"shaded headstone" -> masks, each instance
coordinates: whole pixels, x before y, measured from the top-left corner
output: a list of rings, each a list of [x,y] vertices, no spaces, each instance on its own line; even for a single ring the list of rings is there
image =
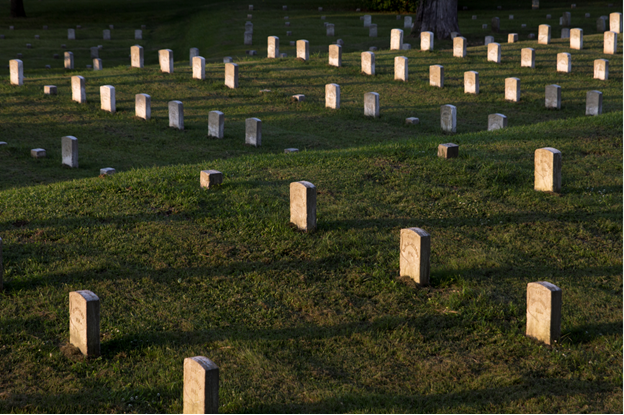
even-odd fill
[[[410,118],[406,118],[405,122],[407,123],[405,124],[419,124],[419,118],[413,117],[408,117]]]
[[[602,114],[602,92],[594,90],[587,92],[586,97],[586,115],[594,116]]]
[[[500,19],[497,17],[493,17],[491,21],[491,25],[492,29],[493,32],[498,33],[500,29]]]
[[[192,68],[193,66],[193,58],[197,56],[201,56],[199,54],[199,49],[197,48],[190,48],[189,51],[189,64]]]
[[[142,40],[142,30],[138,29],[136,30],[135,31],[135,35],[134,39],[137,40]]]
[[[72,92],[72,100],[77,102],[83,104],[87,102],[86,97],[85,78],[81,76],[71,76]]]
[[[103,29],[103,40],[111,40],[111,33],[109,29],[105,29],[104,31]]]
[[[371,24],[369,27],[369,37],[377,37],[377,24]]]
[[[257,118],[248,118],[246,120],[245,143],[257,147],[261,147],[262,129],[262,121]]]
[[[442,88],[444,87],[444,70],[443,66],[439,65],[431,65],[430,68],[430,86],[432,86]]]
[[[539,25],[538,36],[538,44],[543,44],[547,45],[550,44],[551,36],[551,29],[550,25],[542,24],[543,25]]]
[[[34,158],[45,158],[46,156],[46,150],[41,148],[34,148],[36,149],[31,149],[31,156]]]
[[[200,173],[200,187],[208,189],[212,186],[220,185],[223,181],[223,174],[216,170],[202,170]]]
[[[24,82],[23,67],[23,63],[20,59],[9,60],[10,74],[10,81],[11,85],[15,85],[22,86]]]
[[[405,43],[404,42],[401,48],[403,50],[411,50],[411,44]]]
[[[422,31],[424,32],[421,32],[421,51],[433,51],[434,49],[434,36],[433,32],[426,31]]]
[[[135,45],[131,47],[131,67],[138,68],[143,68],[144,66],[144,50],[142,46],[138,45]]]
[[[65,52],[64,55],[64,68],[67,69],[73,70],[74,68],[74,57],[72,52]]]
[[[307,61],[309,60],[309,44],[308,40],[307,40],[301,39],[303,40],[298,40],[296,43],[296,50],[297,54],[296,57],[304,60]]]
[[[570,29],[568,28],[563,28],[561,32],[561,39],[569,39],[570,37]]]
[[[518,34],[516,33],[511,33],[509,34],[508,35],[508,43],[516,43],[518,40]]]
[[[136,117],[141,118],[147,120],[151,119],[151,96],[147,94],[141,93],[135,95],[135,113]]]
[[[296,226],[300,230],[308,232],[314,230],[316,227],[316,197],[317,193],[316,188],[311,182],[304,181],[290,183],[290,222]]]
[[[458,36],[453,39],[453,56],[456,57],[461,58],[465,58],[467,55],[467,42],[466,38],[459,36]]]
[[[366,27],[370,26],[371,22],[371,16],[369,15],[364,15],[363,18],[363,26]]]
[[[394,80],[404,81],[408,81],[408,58],[403,56],[398,56],[394,58]]]
[[[252,45],[253,35],[254,34],[250,31],[245,31],[244,34],[244,45]]]
[[[234,63],[225,63],[225,85],[232,89],[238,88],[238,65]]]
[[[570,48],[573,49],[578,50],[582,50],[583,48],[583,30],[579,28],[575,28],[570,30]]]
[[[554,84],[552,85],[547,85],[545,88],[545,107],[549,109],[555,109],[559,110],[561,107],[561,86]]]
[[[325,89],[325,108],[338,109],[340,108],[340,97],[341,99],[340,90],[340,86],[337,84],[331,83],[333,84],[326,84]]]
[[[459,146],[453,143],[443,143],[445,144],[440,144],[438,147],[438,154],[437,152],[438,157],[447,159],[452,158],[457,158],[458,154]]]
[[[491,131],[506,128],[507,126],[508,121],[506,116],[502,114],[496,113],[488,115],[488,131]]]
[[[219,111],[210,111],[208,119],[208,136],[220,139],[224,137],[224,113]]]
[[[68,40],[75,40],[75,29],[68,29]]]
[[[326,36],[335,36],[334,25],[335,24],[328,23],[326,26]]]
[[[478,72],[474,71],[465,71],[464,74],[464,93],[469,94],[479,94],[479,76]]]
[[[441,108],[441,127],[443,131],[448,132],[456,132],[456,122],[457,110],[455,106],[451,105],[442,105]]]
[[[56,95],[57,93],[57,87],[54,85],[45,85],[44,88],[44,94],[47,95]]]
[[[195,79],[204,80],[205,78],[205,58],[204,58],[200,56],[196,56],[192,58],[192,64],[193,76],[192,74],[193,79]]]
[[[292,102],[304,102],[305,100],[305,95],[303,94],[296,94],[292,96],[291,99]]]
[[[375,75],[375,54],[372,52],[361,52],[361,70],[364,74],[371,75]]]
[[[267,58],[278,58],[279,56],[279,38],[276,36],[269,36],[267,39]]]
[[[169,127],[174,128],[180,130],[184,130],[184,120],[183,103],[177,100],[173,100],[168,102]]]
[[[535,150],[534,163],[534,189],[538,191],[559,192],[561,188],[562,155],[560,151],[553,148],[548,147]]]
[[[609,61],[605,59],[596,59],[594,62],[594,79],[604,80],[608,80],[609,72]]]
[[[112,113],[116,113],[116,103],[115,88],[110,85],[105,85],[100,87],[101,109]]]
[[[70,334],[69,339],[70,343],[80,349],[83,354],[89,356],[100,356],[100,302],[98,297],[92,291],[85,290],[69,292],[69,298],[70,324],[69,328]]]
[[[527,299],[526,336],[534,338],[549,345],[551,345],[559,340],[561,329],[562,290],[549,282],[540,281],[527,284]]]
[[[412,29],[412,17],[410,16],[405,16],[404,19],[404,29]]]
[[[219,369],[217,365],[209,359],[203,356],[197,356],[184,359],[183,409],[183,414],[214,414],[218,413],[219,404],[218,400],[219,396]]]
[[[99,58],[95,58],[97,59],[93,59],[93,69],[96,70],[101,70],[103,69],[102,60]]]
[[[563,52],[565,53],[558,53],[557,56],[557,72],[570,73],[571,71],[571,55],[568,53]]]
[[[535,50],[532,48],[522,48],[521,51],[521,67],[535,68]]]
[[[329,45],[329,65],[339,67],[341,67],[342,61],[342,46],[338,45]]]
[[[67,166],[71,168],[78,168],[78,142],[76,137],[70,136],[64,136],[61,143],[62,149],[62,165]]]
[[[399,29],[392,29],[391,31],[391,35],[390,50],[401,50],[403,43],[403,30]]]
[[[501,46],[499,43],[493,42],[495,43],[491,43],[488,45],[487,54],[487,58],[488,62],[501,63]]]
[[[400,236],[400,276],[406,276],[412,278],[416,283],[424,286],[429,285],[430,275],[431,236],[421,228],[411,228],[401,229]]]
[[[494,43],[494,37],[492,36],[486,36],[485,39],[484,43],[486,46],[492,43]]]
[[[597,27],[597,31],[600,32],[605,32],[607,29],[606,20],[603,15],[596,20]]]
[[[604,32],[604,36],[603,53],[606,54],[616,54],[617,52],[617,40],[618,34],[612,31],[606,31],[608,32]]]
[[[90,48],[90,55],[91,59],[98,58],[99,58],[99,48],[96,46]]]
[[[561,24],[564,26],[571,26],[571,13],[569,12],[564,12],[562,16],[562,20]]]
[[[159,60],[160,68],[161,72],[166,73],[173,73],[174,71],[173,51],[169,49],[163,49],[159,51]]]
[[[233,61],[232,57],[231,57],[228,56],[223,58],[223,63],[232,63]]]
[[[364,115],[373,117],[377,118],[380,114],[379,99],[379,94],[375,92],[369,92],[364,94]]]
[[[300,151],[296,148],[287,148],[285,149],[284,150],[284,154],[297,153]]]

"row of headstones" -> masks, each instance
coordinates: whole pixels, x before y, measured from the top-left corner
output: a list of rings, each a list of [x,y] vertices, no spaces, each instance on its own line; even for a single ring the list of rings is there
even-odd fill
[[[115,29],[113,25],[109,25],[110,29],[107,29],[103,30],[103,40],[111,40],[111,29]],[[145,25],[142,25],[141,29],[136,29],[134,33],[134,39],[137,40],[142,40],[142,33],[145,28]],[[76,40],[76,34],[75,29],[71,28],[67,30],[69,31],[67,36],[68,40]]]

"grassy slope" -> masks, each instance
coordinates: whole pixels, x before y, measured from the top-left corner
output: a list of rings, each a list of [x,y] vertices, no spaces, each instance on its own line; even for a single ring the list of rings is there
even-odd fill
[[[160,14],[158,1],[146,17],[133,10],[86,8],[62,21],[82,23],[93,39],[81,42],[86,54],[103,24],[99,14],[117,12],[116,26],[128,33],[147,19],[146,51],[171,46],[177,55],[195,45],[210,60],[207,82],[192,81],[184,61],[173,76],[160,75],[154,66],[139,72],[127,69],[119,55],[136,42],[120,40],[103,50],[106,70],[100,73],[75,71],[86,76],[91,103],[82,107],[69,101],[69,80],[60,68],[49,72],[26,67],[27,85],[22,89],[0,85],[2,139],[10,145],[0,150],[2,182],[0,224],[4,246],[6,291],[0,295],[0,410],[38,412],[181,412],[182,359],[202,353],[221,366],[221,411],[229,412],[622,412],[622,111],[622,53],[611,59],[611,78],[607,83],[591,79],[591,61],[603,57],[597,36],[586,38],[587,50],[573,53],[573,74],[556,74],[554,54],[569,50],[561,40],[539,49],[534,42],[503,46],[505,62],[499,66],[484,62],[484,47],[471,47],[469,60],[452,59],[443,41],[436,53],[409,52],[411,81],[405,85],[392,82],[390,52],[378,53],[379,75],[371,79],[358,74],[359,54],[345,55],[345,69],[328,68],[325,55],[306,64],[291,60],[241,59],[241,90],[223,89],[221,56],[241,49],[245,4],[237,5],[235,16],[224,7],[189,14],[189,2]],[[60,347],[67,341],[67,295],[75,289],[91,289],[102,300],[102,357],[96,360],[73,358]],[[526,283],[548,279],[564,290],[562,343],[550,349],[524,337]],[[418,225],[433,234],[432,287],[419,288],[397,274],[399,229]],[[318,231],[307,236],[288,227],[288,183],[306,179],[318,186]],[[532,191],[532,152],[543,145],[556,147],[564,153],[563,190],[559,196]],[[326,44],[316,12],[292,10],[287,13],[313,45]],[[61,135],[77,135],[80,143],[80,170],[59,169]],[[256,115],[264,121],[263,147],[254,150],[242,144],[244,118]],[[258,44],[283,17],[257,5],[253,20]],[[226,112],[226,139],[206,140],[206,113],[214,108]],[[186,131],[166,129],[166,100],[179,99],[185,103]],[[458,105],[458,135],[439,135],[439,104]],[[337,113],[322,108],[323,85],[329,81],[343,85],[343,108]],[[97,88],[105,83],[117,86],[119,114],[98,111]],[[154,120],[143,123],[133,118],[133,95],[140,92],[152,94]],[[584,94],[589,88],[603,90],[605,116],[584,118]],[[564,108],[557,112],[543,110],[543,87],[552,82],[563,86]],[[209,192],[198,189],[198,171],[208,167],[225,172],[225,185]],[[362,118],[362,94],[371,90],[381,93],[382,117],[376,121]],[[523,98],[520,104],[504,103],[501,86],[509,75],[523,80]],[[459,85],[466,69],[481,72],[482,95],[466,97]],[[426,84],[428,65],[441,62],[447,71],[447,88],[437,91]],[[519,49],[525,45],[538,49],[538,70],[519,69]],[[434,156],[438,142],[460,143],[460,159],[445,161]],[[508,114],[511,129],[484,133],[488,113]],[[382,46],[387,39],[368,40],[363,32],[347,41],[347,53],[371,44]],[[242,27],[219,39],[195,34],[234,24]],[[533,12],[515,10],[515,23],[542,24]],[[374,16],[382,34],[397,26],[393,16]],[[47,160],[30,160],[27,150],[39,146],[49,149]],[[41,87],[52,82],[60,86],[59,97],[41,97]],[[106,165],[123,172],[111,178],[93,177]],[[421,118],[419,127],[405,127],[401,121],[412,114]],[[357,16],[338,10],[345,23],[359,28]],[[461,14],[467,28],[473,12],[486,17],[497,12],[482,10]],[[605,14],[605,7],[585,8],[580,4],[577,13]],[[291,145],[308,151],[288,156],[279,153]],[[307,103],[291,104],[288,97],[305,92]],[[29,24],[39,27],[44,19],[34,16]],[[557,17],[563,9],[542,10]],[[465,34],[481,39],[480,29]],[[267,46],[254,45],[262,56]]]

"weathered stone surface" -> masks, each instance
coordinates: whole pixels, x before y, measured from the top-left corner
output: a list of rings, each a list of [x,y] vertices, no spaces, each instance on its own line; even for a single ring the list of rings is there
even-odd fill
[[[603,17],[605,16],[601,16],[596,20],[597,30],[599,33],[604,32],[607,30],[607,26],[606,21],[608,20]]]
[[[163,49],[159,51],[159,60],[160,68],[161,72],[166,73],[173,73],[174,71],[173,51],[169,49]]]
[[[563,28],[561,31],[561,39],[569,39],[570,37],[570,29],[568,28]]]
[[[325,107],[333,109],[340,109],[340,97],[341,99],[340,90],[340,85],[332,83],[330,84],[326,84],[325,89]]]
[[[199,54],[199,49],[197,48],[190,48],[189,51],[189,66],[193,67],[193,58],[197,56],[201,56]]]
[[[371,22],[371,16],[369,15],[364,15],[363,18],[363,26],[366,27],[370,26]]]
[[[371,75],[375,75],[375,54],[372,52],[362,52],[361,57],[361,70],[364,74]]]
[[[539,25],[538,34],[538,44],[543,44],[547,45],[550,44],[551,36],[551,27],[550,25],[542,24],[543,25]]]
[[[142,93],[135,95],[135,113],[136,117],[141,118],[147,120],[151,119],[151,96],[147,94]]]
[[[514,43],[518,42],[518,34],[516,33],[511,33],[509,34],[508,35],[508,43]]]
[[[68,29],[68,37],[67,35],[68,40],[74,40],[76,39],[75,34],[75,29]]]
[[[72,90],[72,100],[77,102],[83,104],[87,102],[86,97],[85,78],[81,76],[71,76]]]
[[[105,85],[100,87],[101,109],[112,113],[116,113],[116,104],[115,87],[109,85]]]
[[[424,32],[421,32],[421,51],[433,51],[434,49],[434,36],[433,32],[426,31],[422,31]]]
[[[521,67],[535,68],[535,49],[531,48],[522,48],[521,53]]]
[[[192,58],[192,69],[193,73],[192,75],[193,79],[195,79],[204,80],[205,78],[205,58],[204,58],[200,56],[196,56]]]
[[[96,46],[90,48],[90,56],[92,59],[97,58],[99,58],[99,48]]]
[[[534,189],[538,191],[557,192],[561,191],[561,179],[562,157],[561,152],[553,148],[548,147],[535,150],[535,158],[534,163],[535,167],[534,178]]]
[[[74,68],[74,58],[73,53],[68,51],[64,53],[64,68],[66,69],[73,70]]]
[[[169,127],[181,130],[184,130],[184,120],[183,103],[177,100],[173,100],[168,102],[169,123]]]
[[[98,71],[103,69],[102,59],[98,58],[94,59],[93,60],[93,69]]]
[[[114,168],[108,167],[106,168],[104,168],[100,169],[100,175],[108,176],[116,174],[116,170]]]
[[[329,65],[339,67],[341,67],[342,63],[342,46],[337,44],[333,45],[329,45]]]
[[[431,86],[443,88],[444,86],[444,70],[443,66],[439,65],[431,65],[430,68],[430,84]]]
[[[484,43],[486,46],[492,43],[494,43],[494,37],[492,36],[486,36],[484,42]]]
[[[501,47],[499,43],[494,42],[489,44],[488,45],[488,50],[487,57],[489,62],[501,63]]]
[[[479,94],[479,76],[478,72],[474,71],[468,71],[464,73],[464,92],[467,94]]]
[[[411,30],[412,28],[412,17],[410,16],[405,16],[404,19],[404,29],[408,29]]]
[[[86,290],[80,291],[74,291],[69,293],[69,299],[70,323],[69,327],[70,335],[70,343],[80,349],[83,354],[89,356],[100,356],[100,302],[98,297],[93,292]]]
[[[54,85],[45,85],[44,88],[44,94],[47,95],[56,95],[57,93],[57,87]]]
[[[570,73],[571,71],[571,55],[568,53],[562,52],[564,53],[558,53],[557,56],[557,72]]]
[[[234,63],[225,63],[225,85],[232,89],[238,88],[238,65]]]
[[[197,356],[184,359],[183,411],[184,414],[214,414],[218,413],[219,404],[218,400],[219,396],[219,369],[217,365],[209,359],[203,356]]]
[[[257,118],[247,118],[246,121],[246,125],[245,144],[251,145],[257,147],[261,147],[262,129],[262,121]]]
[[[61,145],[62,149],[62,165],[67,166],[71,168],[78,168],[78,142],[76,137],[70,136],[62,137],[62,141]]]
[[[506,128],[508,123],[507,117],[502,114],[496,113],[494,114],[490,114],[488,117],[488,131],[491,131]]]
[[[558,287],[548,282],[540,281],[527,284],[527,312],[526,335],[549,345],[554,343],[560,339],[561,325],[562,290]]]
[[[105,29],[104,31],[103,29],[103,40],[111,40],[111,31],[109,29]]]
[[[398,56],[394,58],[394,80],[404,81],[408,80],[409,73],[408,68],[408,58],[403,56]]]
[[[453,143],[443,143],[445,144],[440,144],[438,147],[438,157],[445,158],[445,159],[452,158],[457,158],[458,156],[458,152],[459,146]]]
[[[412,278],[416,283],[424,286],[429,285],[430,279],[431,236],[421,228],[411,228],[401,229],[400,236],[400,276],[406,276]]]
[[[505,99],[511,101],[516,102],[520,102],[520,79],[515,77],[505,78]]]
[[[547,85],[545,88],[545,107],[549,109],[561,109],[561,86],[554,84],[552,85]]]
[[[279,38],[276,36],[269,36],[267,40],[267,57],[270,58],[278,58],[279,56]]]
[[[570,48],[573,49],[578,50],[582,50],[583,48],[583,29],[577,28],[570,30]]]
[[[297,54],[296,57],[304,60],[307,61],[309,60],[309,44],[308,40],[303,39],[296,41],[296,50]],[[330,54],[330,59],[331,57],[331,52]]]
[[[375,117],[375,118],[379,117],[380,113],[379,98],[379,94],[375,92],[369,92],[364,94],[364,115],[367,116]]]
[[[391,37],[390,50],[401,50],[403,43],[403,30],[399,29],[392,29],[391,32]]]
[[[131,47],[131,67],[138,68],[143,68],[144,66],[144,50],[142,46],[138,45],[135,45]]]
[[[594,61],[594,79],[604,80],[608,80],[609,74],[609,61],[605,59],[598,59]]]
[[[222,184],[223,180],[223,175],[220,171],[214,170],[204,170],[200,172],[200,187],[208,189],[211,187]]]
[[[500,30],[500,19],[497,17],[493,17],[491,21],[491,27],[493,32],[498,33]]]
[[[290,183],[290,222],[294,224],[299,229],[307,232],[316,229],[316,188],[311,182],[304,181]]]
[[[305,95],[303,94],[296,94],[291,97],[291,101],[296,102],[304,102],[305,100]]]
[[[441,108],[441,127],[443,131],[448,132],[456,132],[456,124],[457,110],[455,106],[451,105],[442,105]]]
[[[208,136],[211,137],[220,138],[220,139],[224,137],[224,113],[219,111],[210,111],[208,119]]]
[[[253,39],[253,32],[249,31],[245,31],[244,34],[244,45],[252,45]]]
[[[604,38],[603,53],[606,54],[616,54],[617,52],[617,40],[618,34],[612,31],[606,31],[608,32],[604,32]]]
[[[11,85],[22,86],[24,82],[23,67],[23,63],[20,59],[9,60],[10,74],[10,81]]]
[[[419,118],[413,117],[408,117],[410,118],[406,118],[405,122],[407,123],[405,124],[419,124]]]
[[[335,36],[335,29],[334,24],[329,23],[327,24],[326,25],[326,36]]]
[[[623,23],[622,17],[622,13],[616,12],[609,14],[609,16],[610,28],[608,29],[612,32],[618,33],[622,33]]]
[[[369,37],[377,37],[378,33],[377,28],[377,24],[371,24],[369,27]]]
[[[594,90],[592,91],[588,91],[586,95],[586,115],[591,115],[593,116],[602,114],[602,92]]]
[[[134,31],[135,35],[134,39],[137,40],[142,40],[142,30],[138,29]]]
[[[456,57],[461,58],[465,58],[467,55],[467,42],[466,38],[459,36],[458,36],[453,39],[453,56]]]

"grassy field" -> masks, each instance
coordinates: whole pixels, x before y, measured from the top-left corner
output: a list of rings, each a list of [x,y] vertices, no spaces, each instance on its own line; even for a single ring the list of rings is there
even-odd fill
[[[496,10],[499,1],[460,2],[460,29],[471,45],[468,59],[453,58],[450,41],[436,41],[435,52],[388,51],[390,29],[402,26],[393,13],[372,13],[380,37],[370,39],[352,2],[287,2],[291,10],[281,11],[282,2],[264,1],[248,12],[248,2],[52,0],[26,3],[27,20],[0,19],[0,62],[24,53],[25,86],[10,86],[7,69],[0,83],[0,140],[9,143],[0,147],[0,236],[3,240],[4,291],[0,293],[0,412],[75,413],[181,413],[183,358],[203,354],[220,366],[220,412],[444,412],[622,412],[622,40],[616,56],[602,54],[602,35],[596,33],[596,18],[618,10],[602,2],[549,2],[536,12],[529,8]],[[525,337],[527,282],[549,281],[563,289],[562,338],[552,348]],[[89,289],[101,298],[102,357],[85,360],[68,346],[68,292]],[[431,287],[420,287],[399,274],[399,231],[417,225],[432,234]],[[308,179],[318,188],[318,230],[308,235],[289,226],[289,182]],[[533,191],[533,152],[548,145],[563,153],[563,185],[560,195]],[[487,63],[482,24],[501,17],[502,64]],[[585,49],[573,52],[559,36],[558,16],[571,10],[573,26],[585,29]],[[78,137],[80,169],[61,168],[61,136]],[[255,116],[263,120],[262,148],[244,146],[244,119]],[[232,56],[240,66],[240,89],[223,87],[223,56]],[[225,139],[207,139],[207,115],[213,109],[225,112]],[[205,81],[191,80],[188,48],[197,46],[207,62]],[[184,102],[185,131],[168,129],[167,100]],[[440,105],[458,107],[457,134],[443,134],[440,129]],[[585,93],[593,89],[603,91],[603,116],[585,117]],[[208,191],[199,188],[199,170],[214,169],[224,172],[224,185]],[[99,110],[99,85],[116,86],[117,114]],[[341,84],[343,102],[339,111],[324,109],[324,84]],[[377,45],[377,76],[360,74],[360,51]],[[562,110],[544,109],[544,88],[551,83],[562,86]],[[88,104],[71,102],[70,75],[86,77]],[[381,118],[363,117],[363,94],[372,91],[380,93]],[[134,118],[134,94],[152,95],[152,120]],[[342,69],[327,66],[327,45],[340,38],[345,41]],[[522,99],[518,104],[504,101],[504,78],[521,78]],[[410,82],[393,81],[393,59],[400,54],[409,57]],[[463,94],[463,71],[479,71],[482,91],[476,96]],[[175,74],[160,74],[157,65],[157,50],[174,49]],[[553,26],[553,43],[546,47],[527,37],[543,22]],[[266,60],[266,36],[278,35],[287,59]],[[145,46],[145,70],[129,69],[129,47],[137,43]],[[443,90],[428,85],[428,67],[443,64],[447,78]],[[312,60],[297,61],[289,40],[309,39]],[[449,160],[436,158],[437,145],[448,142],[460,144],[460,158]],[[610,80],[593,80],[593,60],[610,59]],[[487,133],[487,115],[505,113],[510,128]],[[520,48],[536,48],[537,69],[520,68]],[[103,71],[88,70],[90,47],[102,44]],[[556,73],[556,53],[572,53],[572,74]],[[52,54],[74,51],[77,70],[65,71]],[[254,46],[243,46],[244,22],[253,13]],[[336,26],[336,37],[326,37],[321,15]],[[47,149],[47,159],[31,159],[29,151],[37,146]],[[119,173],[111,177],[97,177],[102,167],[115,167]],[[67,28],[81,25],[76,41],[66,40]],[[44,84],[59,87],[58,96],[43,96]],[[112,41],[102,41],[101,31],[113,23]],[[145,23],[143,41],[134,41],[133,33]],[[521,35],[518,44],[505,43],[509,32]],[[305,93],[307,102],[293,103],[290,96]],[[407,126],[405,117],[420,117],[420,124]],[[283,155],[286,147],[299,147],[300,153]],[[248,47],[258,51],[258,57],[245,57]],[[405,38],[416,48],[419,39]]]

